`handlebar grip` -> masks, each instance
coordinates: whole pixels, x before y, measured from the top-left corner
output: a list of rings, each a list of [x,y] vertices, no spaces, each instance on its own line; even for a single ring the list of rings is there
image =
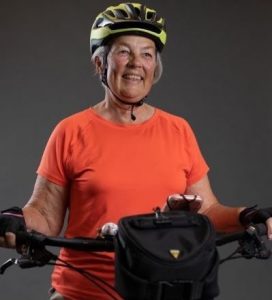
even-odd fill
[[[25,231],[20,231],[16,233],[16,247],[17,249],[21,247],[23,245],[28,245],[30,244],[36,246],[40,246],[44,245],[44,241],[46,240],[46,236],[40,233],[33,231],[29,232]]]
[[[247,231],[248,233],[257,231],[257,233],[259,236],[263,236],[267,234],[267,228],[265,224],[261,223],[257,224],[251,225],[247,228]]]

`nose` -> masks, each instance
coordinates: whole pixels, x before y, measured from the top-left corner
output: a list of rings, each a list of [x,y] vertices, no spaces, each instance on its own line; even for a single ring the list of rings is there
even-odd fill
[[[141,67],[142,65],[141,56],[135,53],[132,53],[129,58],[128,65],[128,66],[133,67]]]

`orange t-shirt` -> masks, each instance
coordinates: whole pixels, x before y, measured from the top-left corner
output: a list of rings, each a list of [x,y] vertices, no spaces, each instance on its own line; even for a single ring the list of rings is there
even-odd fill
[[[123,216],[152,212],[153,208],[163,205],[168,195],[176,193],[184,193],[187,187],[201,179],[208,172],[208,167],[202,156],[191,128],[185,120],[157,109],[152,117],[144,123],[127,125],[109,122],[98,115],[91,109],[87,109],[65,119],[59,123],[53,132],[46,147],[37,173],[60,186],[69,186],[70,191],[68,224],[65,233],[67,237],[83,236],[88,237],[96,237],[97,229],[107,222],[117,222]],[[52,277],[52,285],[68,299],[112,299],[107,295],[78,273],[62,267],[55,267]],[[113,284],[114,280],[114,268],[113,255],[109,253],[88,253],[62,249],[59,257],[78,267],[80,267]]]

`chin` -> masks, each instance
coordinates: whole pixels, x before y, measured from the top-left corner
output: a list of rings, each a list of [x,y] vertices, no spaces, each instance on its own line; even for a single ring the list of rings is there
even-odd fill
[[[125,98],[128,100],[126,101],[136,102],[144,98],[148,93],[147,91],[145,94],[145,92],[142,88],[139,93],[139,90],[134,92],[135,91],[127,90],[129,91],[124,91],[120,93],[120,96]]]
[[[135,96],[137,95],[132,95],[122,94],[121,97],[125,99],[126,99],[127,102],[129,102],[133,103],[137,102],[141,100],[145,97],[144,95],[138,96],[140,95]]]

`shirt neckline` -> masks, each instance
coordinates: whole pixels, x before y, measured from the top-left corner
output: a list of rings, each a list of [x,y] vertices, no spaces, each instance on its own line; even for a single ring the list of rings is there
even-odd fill
[[[154,107],[154,112],[152,116],[144,122],[136,124],[130,123],[132,124],[126,124],[110,121],[106,119],[96,112],[93,108],[94,107],[89,107],[87,110],[92,116],[93,117],[101,123],[102,123],[108,126],[118,128],[124,128],[129,129],[140,128],[148,126],[154,122],[157,118],[159,114],[159,109],[155,108]]]

